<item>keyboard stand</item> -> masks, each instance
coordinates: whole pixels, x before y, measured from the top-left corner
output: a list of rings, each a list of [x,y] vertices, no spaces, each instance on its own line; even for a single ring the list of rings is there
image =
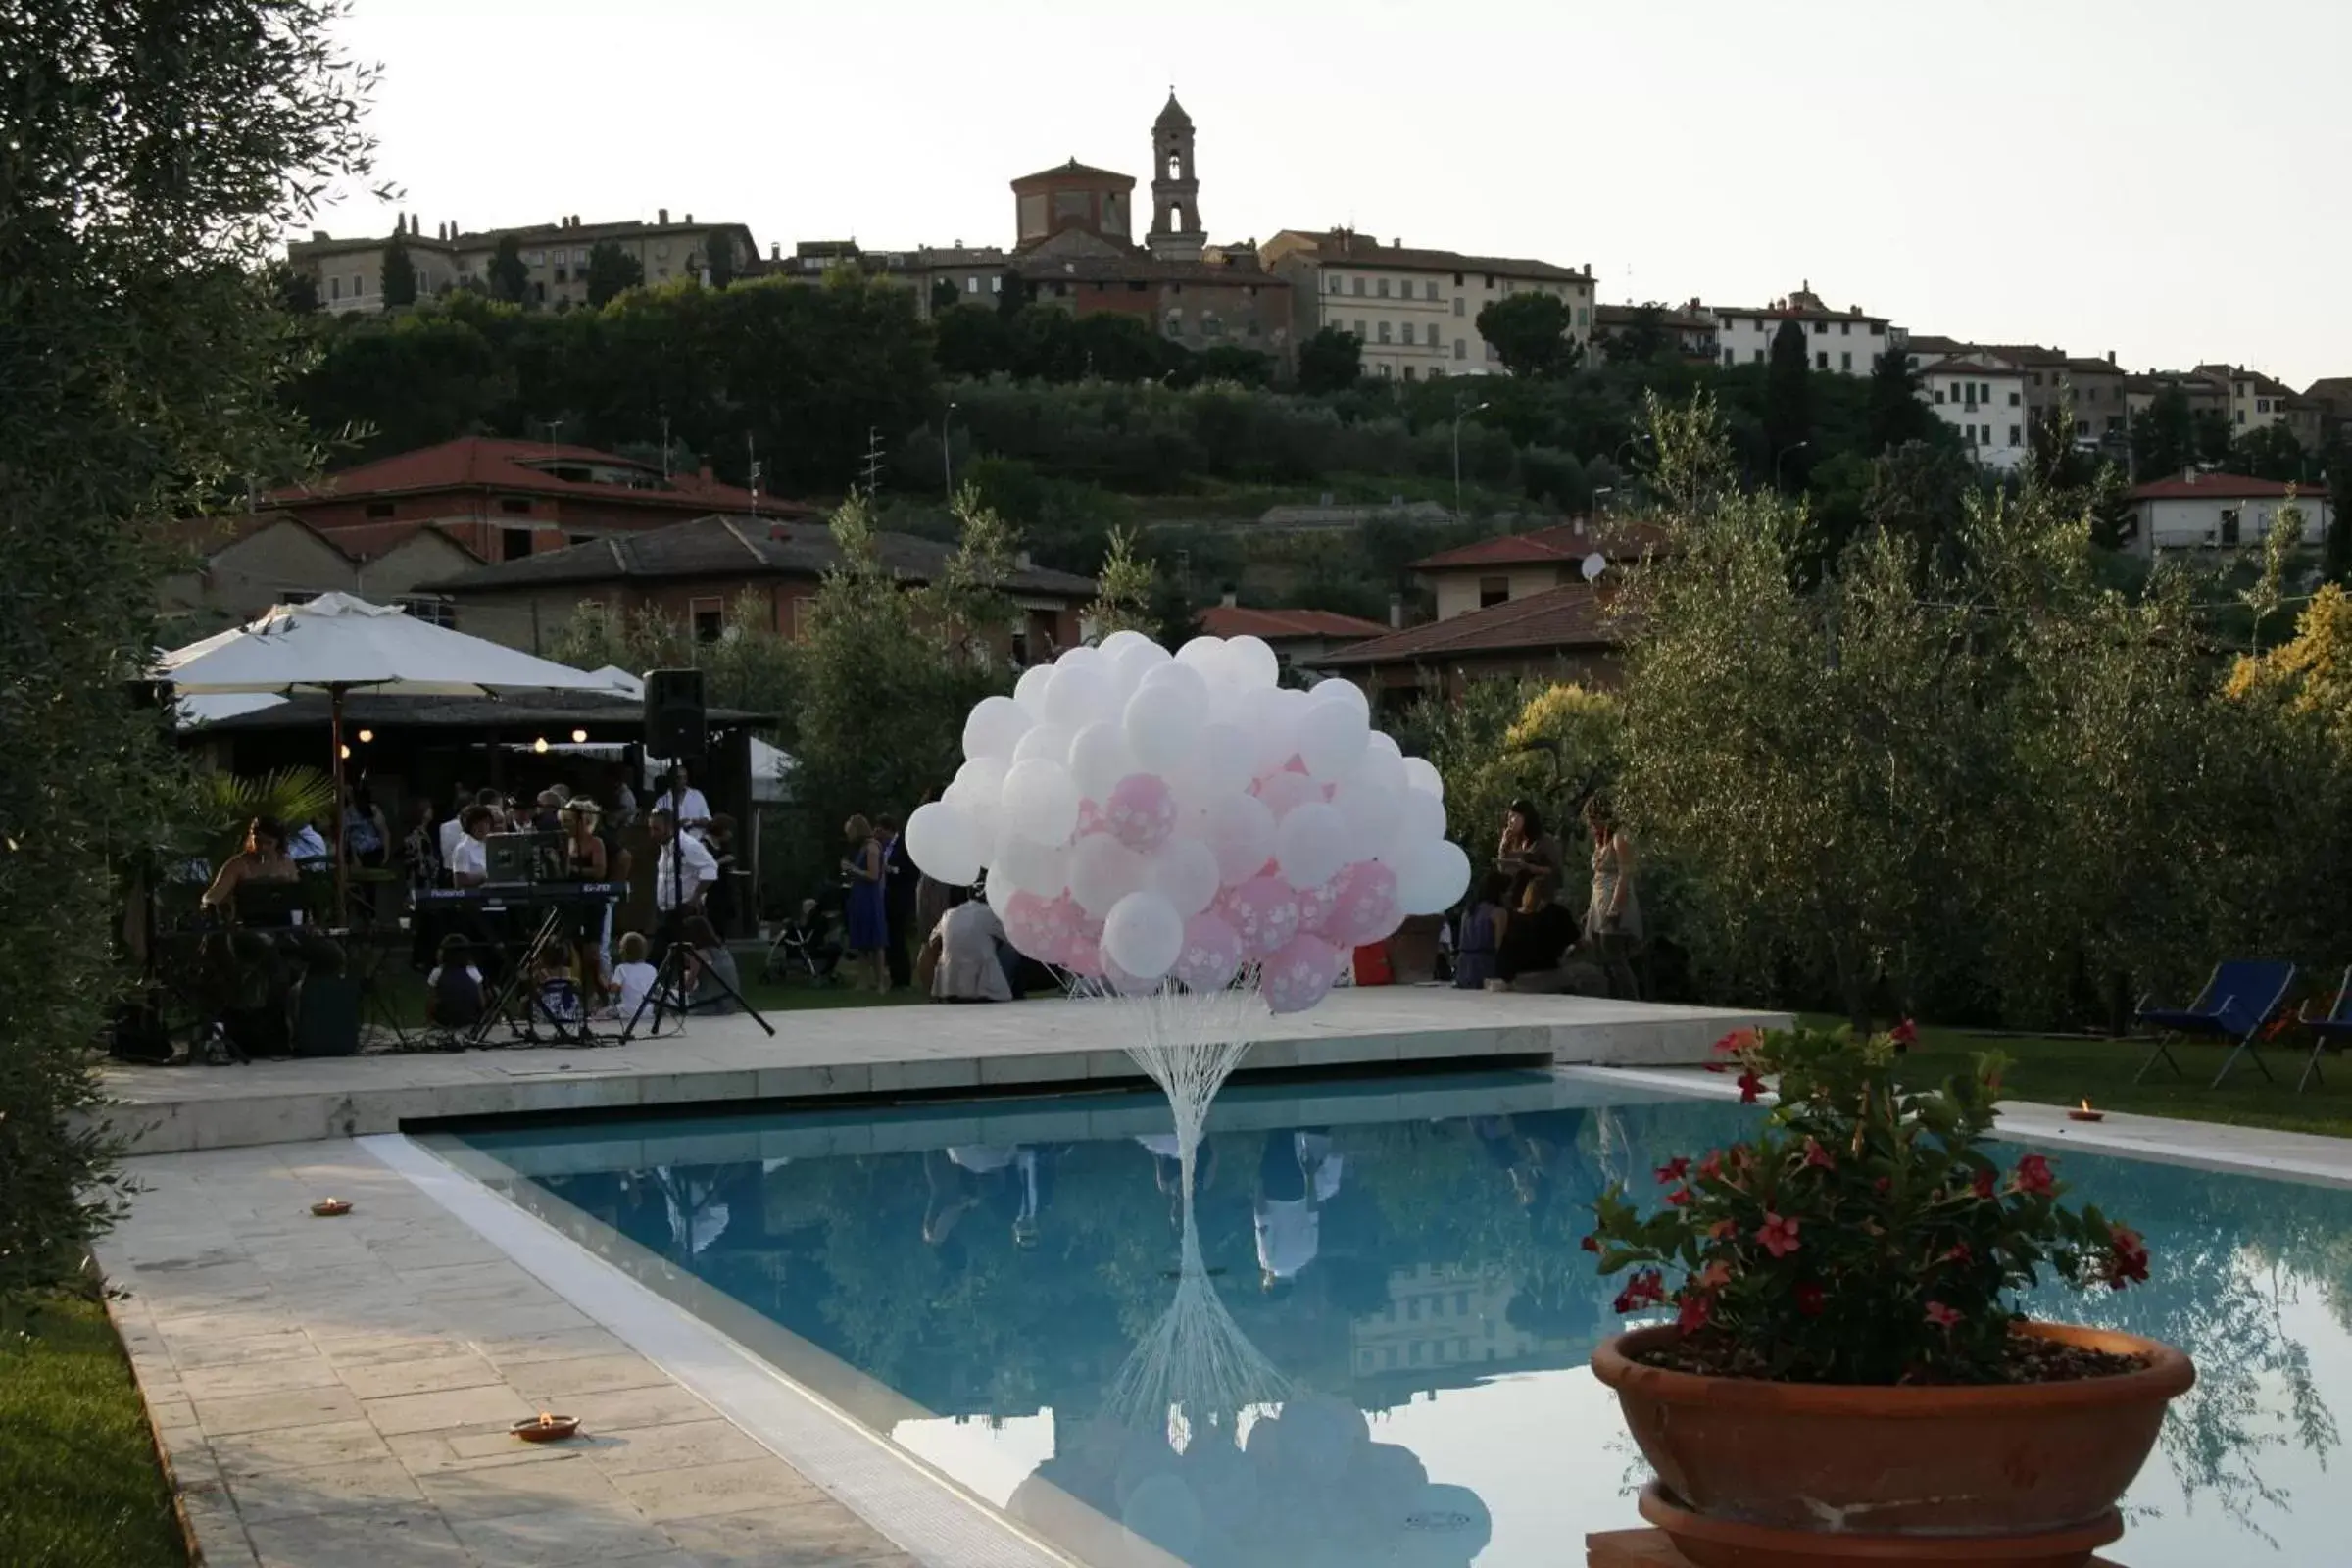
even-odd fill
[[[518,995],[527,998],[534,996],[532,976],[541,956],[551,944],[562,940],[565,911],[561,905],[551,904],[545,909],[536,932],[516,962],[509,966],[496,995],[486,1006],[466,1043],[467,1050],[488,1046],[490,1031],[501,1021],[512,1022],[508,1011]]]

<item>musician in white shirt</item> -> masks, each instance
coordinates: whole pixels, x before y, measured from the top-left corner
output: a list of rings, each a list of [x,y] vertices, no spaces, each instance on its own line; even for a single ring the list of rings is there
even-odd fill
[[[494,814],[488,807],[476,805],[467,808],[461,819],[462,833],[446,862],[454,885],[460,888],[478,886],[488,881],[485,841],[494,824]]]
[[[712,816],[705,795],[692,786],[686,763],[673,764],[672,776],[659,797],[657,808],[672,813],[689,833],[698,836]]]
[[[656,906],[666,923],[681,913],[700,913],[707,889],[718,879],[718,866],[710,852],[693,834],[677,834],[675,821],[666,806],[647,815],[649,831],[659,850],[655,871]]]

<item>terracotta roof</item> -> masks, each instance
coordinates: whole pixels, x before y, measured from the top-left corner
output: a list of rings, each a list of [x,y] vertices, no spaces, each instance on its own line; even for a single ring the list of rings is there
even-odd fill
[[[1315,259],[1326,265],[1346,265],[1371,270],[1386,268],[1475,272],[1547,280],[1592,282],[1591,273],[1538,260],[1471,255],[1441,250],[1384,245],[1371,236],[1337,229],[1328,231],[1297,230],[1289,231],[1316,241]]]
[[[1689,331],[1714,331],[1717,324],[1713,319],[1681,308],[1624,304],[1596,304],[1592,309],[1593,327],[1629,327],[1639,325],[1644,311],[1654,309],[1656,324],[1662,329]]]
[[[249,538],[282,524],[308,532],[355,564],[363,564],[388,554],[420,531],[430,529],[470,559],[481,559],[470,548],[426,520],[375,522],[329,529],[318,528],[289,511],[274,510],[263,513],[175,520],[164,524],[165,536],[208,561]]]
[[[1578,563],[1595,551],[1611,561],[1634,560],[1664,542],[1663,535],[1653,528],[1635,524],[1610,528],[1565,523],[1545,528],[1481,540],[1410,563],[1411,570],[1458,569],[1495,565]]]
[[[2323,402],[2352,401],[2352,376],[2324,377],[2313,382],[2302,394],[2306,398]]]
[[[2292,485],[2286,482],[2221,473],[2202,473],[2186,478],[2177,477],[2136,486],[2129,494],[2133,501],[2180,499],[2278,499],[2292,493],[2305,498],[2327,500],[2326,486]]]
[[[379,559],[406,544],[421,532],[430,532],[473,561],[482,559],[477,553],[453,534],[427,520],[395,520],[318,528],[313,530],[355,562],[364,563]]]
[[[1392,629],[1378,622],[1322,610],[1268,610],[1219,605],[1200,612],[1199,622],[1203,633],[1225,638],[1251,634],[1270,643],[1306,637],[1372,638],[1385,635]]]
[[[1290,281],[1252,267],[1224,266],[1205,262],[1162,261],[1143,252],[1130,256],[1030,254],[1015,261],[1014,268],[1024,279],[1035,282],[1069,281],[1101,281],[1192,282],[1206,286],[1250,287],[1289,292]]]
[[[1582,583],[1560,586],[1488,608],[1389,634],[1324,655],[1318,664],[1332,667],[1439,662],[1483,654],[1619,647],[1624,639],[1605,619],[1603,600]]]
[[[2004,345],[1985,344],[1975,346],[1979,352],[1996,356],[2025,367],[2045,367],[2069,363],[2063,350],[2037,345]]]
[[[815,577],[840,565],[842,559],[829,528],[821,521],[716,514],[667,527],[614,536],[464,572],[429,585],[434,592],[494,592],[554,586],[683,578],[725,578],[774,575]],[[926,582],[942,572],[953,550],[947,544],[901,533],[876,533],[882,563],[905,582]],[[1005,584],[1008,589],[1073,600],[1090,599],[1098,589],[1093,579],[1054,570],[1031,568],[1015,571]]]
[[[1982,376],[2022,378],[2026,371],[2014,365],[1991,363],[1972,355],[1940,361],[1933,365],[1922,367],[1918,373],[1924,376],[1943,375],[1955,373]]]
[[[1064,164],[1016,178],[1011,183],[1015,189],[1034,182],[1065,180],[1073,176],[1120,182],[1131,189],[1135,183],[1133,176],[1082,164],[1073,157]]]
[[[2070,372],[2082,373],[2099,373],[2120,375],[2124,373],[2118,364],[2107,360],[2074,357],[2065,360],[2064,368]]]
[[[1936,334],[1911,333],[1903,344],[1907,353],[1943,355],[1948,356],[1972,352],[1974,346],[1963,341]]]
[[[692,474],[674,474],[665,481],[656,467],[589,448],[472,435],[356,466],[312,483],[273,491],[268,499],[281,507],[367,496],[489,488],[552,496],[623,500],[653,509],[751,511],[755,502],[750,492]],[[541,470],[544,465],[570,463],[623,469],[642,479],[642,484],[575,481]],[[761,512],[806,515],[813,510],[795,503],[762,496],[757,503]]]

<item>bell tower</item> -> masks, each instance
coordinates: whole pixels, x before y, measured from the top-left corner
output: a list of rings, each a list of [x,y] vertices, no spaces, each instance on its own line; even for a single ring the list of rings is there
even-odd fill
[[[1194,159],[1195,125],[1171,89],[1168,101],[1153,123],[1152,192],[1155,218],[1146,241],[1153,257],[1166,261],[1200,261],[1206,239],[1197,209],[1198,186]]]

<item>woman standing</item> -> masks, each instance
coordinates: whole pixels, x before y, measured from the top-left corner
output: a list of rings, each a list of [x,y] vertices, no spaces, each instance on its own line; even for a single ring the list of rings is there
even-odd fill
[[[1631,954],[1642,935],[1642,911],[1636,885],[1637,858],[1632,844],[1606,799],[1596,794],[1587,801],[1584,816],[1592,838],[1592,889],[1584,923],[1584,935],[1591,942],[1608,979],[1611,995],[1620,1000],[1639,1000],[1639,985],[1631,966]]]
[[[607,847],[598,831],[602,811],[595,801],[585,796],[574,796],[559,810],[559,821],[565,834],[564,853],[567,881],[598,883],[612,880]],[[611,930],[612,904],[600,899],[580,906],[572,933],[581,974],[591,976],[599,993],[611,990]]]
[[[440,945],[442,923],[429,906],[417,902],[416,893],[442,886],[445,881],[439,831],[432,803],[421,797],[412,804],[409,813],[409,829],[403,841],[403,861],[411,894],[412,966],[421,972],[431,967]]]
[[[883,881],[885,874],[882,850],[865,815],[855,815],[844,824],[844,836],[853,847],[851,856],[840,863],[842,871],[851,879],[847,906],[847,949],[867,970],[876,995],[887,994],[888,982],[884,964],[889,933]]]
[[[1509,805],[1494,867],[1508,879],[1506,907],[1511,916],[1498,944],[1495,977],[1507,982],[1523,974],[1554,970],[1574,935],[1574,921],[1555,902],[1563,865],[1558,842],[1545,831],[1540,811],[1531,800],[1519,799]]]
[[[1507,900],[1508,880],[1503,871],[1492,870],[1485,874],[1462,917],[1454,982],[1457,989],[1481,990],[1496,979],[1497,953],[1510,927]]]

